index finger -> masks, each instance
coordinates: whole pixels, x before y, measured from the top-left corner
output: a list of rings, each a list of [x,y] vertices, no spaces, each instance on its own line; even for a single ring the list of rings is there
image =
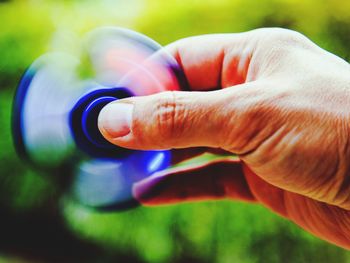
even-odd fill
[[[165,47],[165,48],[177,61],[186,76],[189,86],[191,90],[203,91],[223,88],[240,84],[246,82],[248,77],[251,59],[256,45],[253,31],[234,34],[216,34],[191,37],[179,40]]]

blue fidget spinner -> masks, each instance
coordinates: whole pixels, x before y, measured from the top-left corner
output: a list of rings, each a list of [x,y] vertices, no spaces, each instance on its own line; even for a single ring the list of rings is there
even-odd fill
[[[72,176],[69,193],[81,203],[87,206],[99,209],[123,209],[133,207],[138,204],[132,193],[132,185],[156,172],[167,168],[170,164],[170,151],[136,151],[118,147],[108,142],[101,134],[97,126],[97,120],[100,110],[109,102],[131,96],[147,95],[168,90],[179,90],[185,80],[183,73],[174,58],[163,50],[160,45],[145,36],[130,30],[109,27],[95,30],[85,37],[84,49],[88,55],[94,76],[87,80],[79,76],[79,69],[81,65],[79,58],[66,53],[48,53],[37,59],[24,74],[18,87],[14,101],[13,114],[13,136],[18,154],[36,167],[55,172],[65,166],[64,173],[58,176]]]

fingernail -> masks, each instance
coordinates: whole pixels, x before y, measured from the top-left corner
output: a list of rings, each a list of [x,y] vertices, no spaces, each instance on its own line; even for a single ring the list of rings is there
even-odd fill
[[[128,103],[124,103],[112,102],[114,103],[107,104],[101,111],[98,118],[98,125],[100,130],[104,136],[111,138],[115,138],[124,136],[130,133],[130,129],[132,118],[133,104]]]

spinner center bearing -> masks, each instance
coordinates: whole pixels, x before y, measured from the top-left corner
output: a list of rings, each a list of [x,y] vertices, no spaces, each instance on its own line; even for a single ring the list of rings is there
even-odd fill
[[[110,143],[103,137],[98,128],[98,116],[103,107],[109,103],[116,100],[132,96],[129,90],[125,88],[112,88],[108,89],[101,89],[95,90],[83,96],[76,104],[72,110],[69,117],[69,122],[74,139],[79,148],[83,150],[91,156],[111,158],[124,157],[131,153],[133,151],[127,149],[118,147]]]

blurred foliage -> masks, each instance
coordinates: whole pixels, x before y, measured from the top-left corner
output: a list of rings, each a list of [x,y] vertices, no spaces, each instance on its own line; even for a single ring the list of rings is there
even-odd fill
[[[277,26],[289,28],[302,32],[322,47],[346,59],[350,58],[350,1],[320,0],[301,1],[293,0],[251,1],[247,0],[165,1],[148,0],[94,1],[0,1],[0,123],[1,127],[0,154],[0,252],[5,262],[22,260],[29,262],[213,262],[349,262],[350,256],[348,252],[313,237],[289,222],[277,216],[260,206],[226,201],[186,204],[154,208],[141,208],[121,213],[98,213],[88,210],[74,203],[61,192],[57,178],[66,174],[54,175],[42,174],[29,169],[16,155],[12,145],[10,125],[12,98],[17,84],[24,70],[39,55],[49,50],[62,50],[73,52],[78,49],[76,40],[85,32],[102,25],[113,25],[127,27],[144,33],[164,45],[187,36],[219,32],[239,32],[265,26]]]

